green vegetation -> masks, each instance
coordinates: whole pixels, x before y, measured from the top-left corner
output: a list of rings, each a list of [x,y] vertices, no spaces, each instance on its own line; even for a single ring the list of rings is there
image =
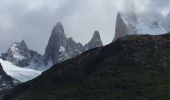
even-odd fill
[[[21,85],[17,87],[8,95],[6,99],[13,100],[169,100],[170,98],[170,34],[164,34],[166,35],[156,36],[143,35],[141,36],[127,36],[122,38],[118,40],[113,43],[101,48],[97,48],[84,53],[72,59],[62,63],[54,66],[49,70],[39,77],[27,83]]]

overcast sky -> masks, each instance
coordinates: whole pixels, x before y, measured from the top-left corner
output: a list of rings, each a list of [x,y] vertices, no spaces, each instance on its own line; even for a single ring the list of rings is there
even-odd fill
[[[136,12],[147,11],[155,11],[165,15],[169,12],[170,0],[0,0],[0,53],[5,52],[13,42],[18,41],[25,40],[28,45],[28,47],[39,52],[43,54],[49,38],[53,27],[58,21],[62,22],[67,36],[72,37],[76,40],[84,44],[88,42],[91,38],[95,30],[98,30],[101,34],[102,41],[106,44],[110,43],[114,37],[115,26],[116,16],[118,11],[135,10]]]

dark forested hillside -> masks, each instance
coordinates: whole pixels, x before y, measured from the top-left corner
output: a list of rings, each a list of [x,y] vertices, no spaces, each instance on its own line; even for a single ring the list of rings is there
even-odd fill
[[[60,64],[57,64],[37,78],[33,80],[23,84],[17,87],[8,94],[5,99],[8,100],[163,100],[170,99],[170,37],[170,33],[162,35],[157,36],[143,35],[136,35],[126,36],[116,40],[116,41],[104,47],[96,48],[86,52],[72,59],[67,61]]]

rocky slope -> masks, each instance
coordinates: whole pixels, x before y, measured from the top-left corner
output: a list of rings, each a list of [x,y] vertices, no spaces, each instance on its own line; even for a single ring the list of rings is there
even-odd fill
[[[118,39],[114,42],[104,47],[93,49],[65,62],[55,65],[50,69],[37,78],[29,82],[23,84],[19,86],[10,94],[6,96],[5,100],[68,100],[124,100],[166,100],[170,99],[170,91],[169,87],[170,77],[169,72],[170,74],[170,33],[162,35],[157,36],[143,35],[133,35],[122,37]]]

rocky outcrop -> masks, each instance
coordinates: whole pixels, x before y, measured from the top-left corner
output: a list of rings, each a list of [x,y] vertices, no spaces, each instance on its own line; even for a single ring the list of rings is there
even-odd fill
[[[11,46],[6,53],[3,53],[1,57],[4,61],[5,60],[12,62],[13,64],[17,66],[24,67],[29,66],[31,64],[35,64],[35,66],[40,66],[42,62],[42,55],[32,50],[28,49],[27,45],[26,45],[25,41],[21,41],[20,43],[16,42],[13,44]]]

